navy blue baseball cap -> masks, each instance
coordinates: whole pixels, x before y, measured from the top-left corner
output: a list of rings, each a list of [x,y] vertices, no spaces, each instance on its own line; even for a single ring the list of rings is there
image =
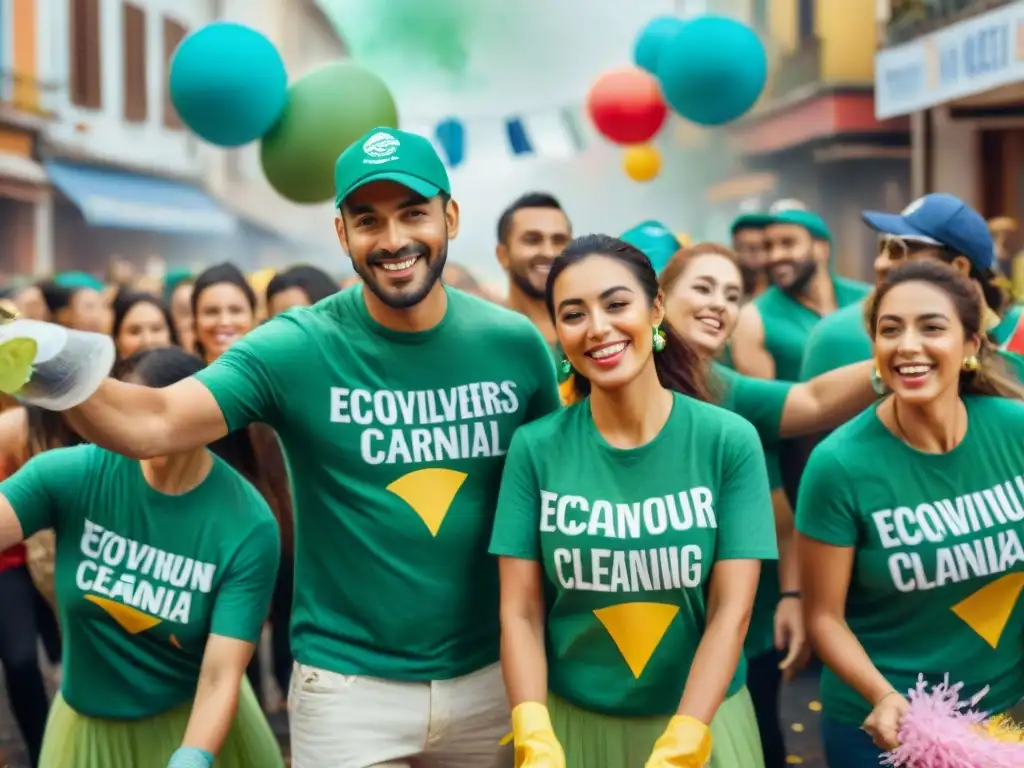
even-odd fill
[[[982,272],[990,270],[995,262],[995,247],[987,224],[981,215],[957,197],[947,194],[929,194],[913,202],[899,214],[869,211],[862,212],[862,218],[869,227],[881,233],[938,246],[943,246],[967,257],[975,268]]]

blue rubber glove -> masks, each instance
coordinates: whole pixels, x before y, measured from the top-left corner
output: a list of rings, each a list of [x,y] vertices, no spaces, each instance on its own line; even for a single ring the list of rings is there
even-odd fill
[[[193,747],[180,747],[172,756],[168,764],[168,768],[212,768],[214,761],[214,756],[210,753],[204,750]]]

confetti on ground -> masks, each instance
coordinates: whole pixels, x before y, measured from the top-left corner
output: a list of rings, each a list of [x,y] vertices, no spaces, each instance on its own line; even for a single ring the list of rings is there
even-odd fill
[[[800,733],[804,732],[805,728],[802,723],[792,723],[791,726],[792,731],[797,732],[795,733]]]
[[[802,765],[804,762],[803,758],[797,755],[791,755],[786,756],[786,763],[789,765]]]
[[[815,712],[822,712],[822,706],[820,702],[816,701],[811,701],[808,705],[808,710]]]

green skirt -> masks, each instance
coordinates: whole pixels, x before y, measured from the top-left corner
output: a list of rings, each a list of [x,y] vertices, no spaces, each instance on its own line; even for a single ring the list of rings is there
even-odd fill
[[[555,732],[566,754],[567,768],[643,768],[651,753],[655,742],[668,724],[669,717],[633,718],[618,718],[599,714],[580,709],[549,693],[548,705]],[[711,768],[765,768],[753,705],[746,687],[724,701],[711,725],[712,739]]]
[[[46,729],[39,768],[166,768],[171,756],[181,745],[192,709],[191,701],[158,715],[140,720],[116,720],[86,717],[74,711],[59,694],[52,705]],[[247,680],[243,677],[236,717],[214,764],[219,768],[283,768],[284,762],[279,745]]]

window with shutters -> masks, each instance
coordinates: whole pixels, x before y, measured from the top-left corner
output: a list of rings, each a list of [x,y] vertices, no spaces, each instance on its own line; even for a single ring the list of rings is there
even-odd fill
[[[148,116],[147,101],[146,17],[144,10],[135,5],[123,3],[123,22],[124,42],[123,46],[124,98],[124,117],[127,122],[145,122]]]
[[[99,109],[102,105],[100,6],[100,0],[69,0],[70,36],[69,88],[71,102],[77,106],[92,109]]]
[[[179,23],[168,18],[163,18],[164,91],[163,124],[169,128],[181,130],[184,126],[170,99],[169,78],[171,60],[176,49],[188,32],[187,28]]]

